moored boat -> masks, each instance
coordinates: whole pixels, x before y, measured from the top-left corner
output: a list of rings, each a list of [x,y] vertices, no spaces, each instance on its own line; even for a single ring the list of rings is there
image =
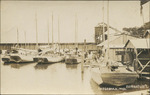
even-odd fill
[[[139,77],[137,73],[134,71],[130,69],[127,69],[126,66],[109,66],[111,67],[107,66],[99,66],[101,67],[97,67],[91,68],[92,79],[99,85],[103,83],[104,84],[106,84],[116,86],[123,86],[125,85],[134,83],[137,78]]]
[[[34,62],[43,63],[55,63],[64,61],[64,57],[62,56],[55,55],[47,56],[49,55],[45,56],[47,55],[43,56],[37,56],[33,58]]]
[[[63,55],[55,53],[53,50],[49,49],[48,50],[42,51],[40,52],[38,56],[33,57],[34,62],[43,63],[55,63],[64,61],[65,57]]]
[[[36,51],[34,50],[30,50],[18,48],[17,48],[13,50],[8,54],[4,54],[6,55],[2,58],[2,61],[6,63],[9,62],[13,62],[17,63],[22,62],[33,62],[33,55],[36,55]]]
[[[81,62],[81,58],[76,55],[68,54],[67,54],[65,59],[65,63],[68,64],[77,64]]]

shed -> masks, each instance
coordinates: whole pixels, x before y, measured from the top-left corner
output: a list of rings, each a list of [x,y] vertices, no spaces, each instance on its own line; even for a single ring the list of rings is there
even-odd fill
[[[119,35],[110,35],[109,44],[109,49],[110,47],[109,51],[110,53],[109,54],[109,58],[112,60],[117,61],[121,61],[121,62],[125,61],[125,62],[129,59],[128,56],[129,55],[123,55],[119,56],[121,55],[116,55],[116,52],[121,52],[125,51],[125,48],[124,47],[126,42],[130,39],[137,39],[135,37],[125,34],[119,34],[121,35],[117,34]],[[96,46],[101,47],[102,47],[102,49],[103,51],[107,49],[108,45],[107,42],[108,44],[108,40],[105,41],[100,44]]]
[[[132,57],[132,59],[131,59],[133,63],[132,63],[134,67],[134,70],[138,72],[140,74],[150,74],[150,39],[131,39],[133,40],[128,40],[125,46],[126,50],[130,52],[130,54]]]

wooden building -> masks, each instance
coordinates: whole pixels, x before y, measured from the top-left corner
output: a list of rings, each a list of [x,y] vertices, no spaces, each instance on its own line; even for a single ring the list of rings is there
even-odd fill
[[[105,40],[102,38],[104,38],[103,35],[104,37],[103,32],[103,23],[99,23],[95,28],[95,43],[98,44],[99,44]],[[106,33],[107,29],[107,26],[105,24],[104,26],[104,30]],[[105,35],[106,40],[107,39],[107,35]]]
[[[134,66],[134,70],[138,72],[140,74],[149,74],[150,76],[150,39],[131,39],[133,40],[128,40],[125,46],[126,50],[131,54],[128,55],[130,55],[129,59],[130,57],[130,63]]]
[[[103,41],[107,40],[107,25],[108,24],[104,23],[104,34],[103,31],[103,23],[99,23],[95,28],[95,43],[98,44],[102,43]],[[122,32],[117,29],[109,25],[109,32],[110,30],[109,34],[112,35],[114,35]]]
[[[127,54],[126,54],[122,55],[124,54],[118,55],[117,52],[124,52],[125,50],[124,45],[125,47],[126,42],[130,39],[135,39],[137,38],[124,33],[122,33],[122,34],[110,36],[109,45],[109,58],[114,61],[116,61],[123,62],[121,61],[127,62],[128,58],[129,59]],[[105,41],[98,45],[97,46],[102,48],[103,52],[106,51],[108,44],[107,45],[108,41],[107,39],[106,41]]]

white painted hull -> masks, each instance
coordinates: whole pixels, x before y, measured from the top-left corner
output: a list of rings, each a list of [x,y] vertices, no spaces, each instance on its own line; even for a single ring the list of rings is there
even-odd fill
[[[99,72],[99,68],[92,68],[91,71],[91,76],[94,81],[99,85],[103,83],[101,76],[101,73]]]
[[[13,62],[17,63],[22,62],[33,62],[33,57],[31,55],[27,55],[15,54],[9,54],[11,55],[7,55],[2,58],[2,61],[5,62]]]
[[[32,55],[25,55],[17,54],[13,54],[11,55],[10,56],[11,60],[15,62],[33,62],[33,58]]]

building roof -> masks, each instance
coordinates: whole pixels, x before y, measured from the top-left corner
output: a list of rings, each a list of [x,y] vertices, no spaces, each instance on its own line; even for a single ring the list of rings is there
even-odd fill
[[[128,40],[128,41],[125,46],[125,47],[130,48],[143,49],[150,49],[150,39],[131,39],[133,40]]]
[[[119,38],[121,36],[113,36],[109,41],[109,48],[124,48],[124,44],[118,43],[120,44],[112,44],[111,42],[115,41],[114,40]],[[104,46],[104,48],[107,48],[108,47],[107,42],[108,44],[108,40],[107,40],[103,42],[102,43],[97,45],[98,46]]]
[[[108,40],[106,40],[101,43],[96,46],[102,46],[107,45],[108,41]],[[111,36],[109,40],[109,42],[109,43],[114,40],[118,38],[118,36]]]
[[[116,35],[112,36],[110,36],[109,43],[109,48],[125,48],[125,46],[126,44],[129,39],[137,39],[137,38],[123,33],[123,34]],[[106,48],[108,47],[107,43],[108,45],[108,40],[105,40],[105,41],[97,45],[98,46]]]

